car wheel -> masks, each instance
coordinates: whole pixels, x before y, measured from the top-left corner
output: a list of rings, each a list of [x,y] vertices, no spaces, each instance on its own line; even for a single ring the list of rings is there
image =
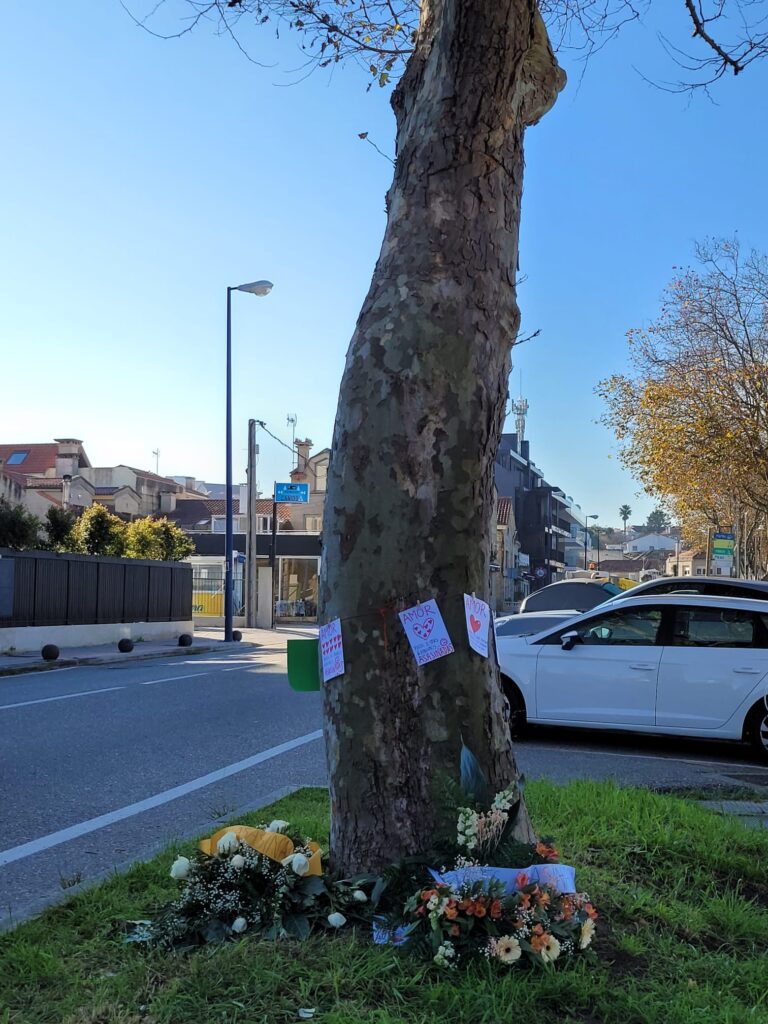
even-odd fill
[[[768,698],[764,698],[750,712],[746,731],[755,751],[763,762],[768,762]]]
[[[501,682],[503,691],[509,703],[510,709],[509,721],[510,733],[512,737],[518,737],[522,735],[525,730],[526,720],[526,712],[525,703],[521,693],[515,683],[506,676],[501,676]]]

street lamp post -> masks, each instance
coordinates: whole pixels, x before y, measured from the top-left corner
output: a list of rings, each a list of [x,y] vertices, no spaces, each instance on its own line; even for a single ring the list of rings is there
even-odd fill
[[[588,523],[590,519],[594,520],[598,519],[598,515],[589,515],[585,516],[585,529],[584,552],[584,570],[588,570],[588,544],[589,540]],[[599,534],[598,536],[598,545],[599,543]],[[598,558],[599,560],[599,553]]]
[[[227,288],[226,333],[226,492],[225,537],[225,580],[224,603],[224,641],[233,641],[233,553],[232,434],[231,313],[231,292],[236,291],[246,292],[257,296],[265,296],[270,292],[273,286],[271,282],[263,280]]]

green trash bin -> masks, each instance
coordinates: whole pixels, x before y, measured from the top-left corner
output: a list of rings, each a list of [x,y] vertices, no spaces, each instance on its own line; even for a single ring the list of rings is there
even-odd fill
[[[318,664],[319,656],[319,640],[311,639],[288,639],[287,644],[287,661],[289,685],[296,691],[303,692],[320,691],[320,677]]]

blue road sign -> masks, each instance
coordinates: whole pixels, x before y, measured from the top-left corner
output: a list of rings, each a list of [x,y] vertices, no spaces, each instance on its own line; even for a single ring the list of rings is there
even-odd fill
[[[309,483],[296,483],[288,482],[286,483],[275,483],[274,500],[279,503],[307,503],[309,499]]]

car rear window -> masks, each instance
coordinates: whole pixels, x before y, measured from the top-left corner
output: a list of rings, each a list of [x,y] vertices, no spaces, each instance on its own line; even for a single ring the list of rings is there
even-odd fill
[[[615,596],[624,592],[620,587],[615,584],[607,582],[602,585],[602,589],[611,596]]]

